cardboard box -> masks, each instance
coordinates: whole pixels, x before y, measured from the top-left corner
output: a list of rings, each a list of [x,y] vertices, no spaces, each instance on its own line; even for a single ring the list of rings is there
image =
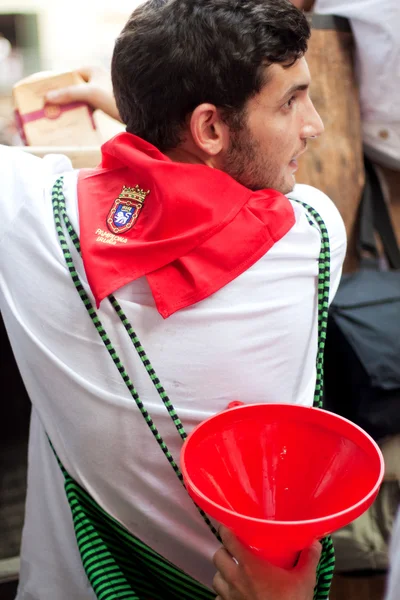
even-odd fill
[[[46,103],[45,94],[49,91],[83,83],[83,79],[76,72],[69,72],[58,74],[51,72],[42,72],[24,79],[17,83],[13,89],[13,98],[17,123],[21,137],[25,145],[34,146],[99,146],[101,142],[100,136],[93,118],[93,111],[86,103],[77,102],[61,105]]]

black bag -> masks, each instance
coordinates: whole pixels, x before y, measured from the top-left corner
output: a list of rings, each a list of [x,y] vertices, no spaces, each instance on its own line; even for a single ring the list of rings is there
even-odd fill
[[[400,253],[393,230],[392,224],[377,175],[372,164],[366,160],[366,182],[360,207],[359,226],[359,245],[360,269],[355,273],[344,275],[329,313],[325,359],[325,407],[351,420],[362,427],[376,439],[400,433]],[[375,243],[374,230],[380,235],[388,265],[383,271]]]

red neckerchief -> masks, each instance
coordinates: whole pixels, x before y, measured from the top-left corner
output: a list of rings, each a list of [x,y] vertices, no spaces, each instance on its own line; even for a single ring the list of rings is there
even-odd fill
[[[252,192],[221,171],[207,166],[173,162],[150,144],[132,134],[122,133],[102,146],[102,164],[94,169],[80,171],[78,182],[78,197],[82,256],[89,284],[98,306],[103,299],[123,286],[146,275],[159,313],[165,318],[179,310],[206,298],[233,280],[250,267],[290,230],[296,220],[289,200],[279,192],[270,189]],[[135,200],[119,199],[124,186],[138,189],[142,199],[149,190],[142,205]]]

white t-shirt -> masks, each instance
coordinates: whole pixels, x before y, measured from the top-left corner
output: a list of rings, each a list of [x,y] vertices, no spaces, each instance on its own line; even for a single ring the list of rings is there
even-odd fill
[[[344,16],[350,20],[356,44],[356,62],[360,92],[364,142],[371,151],[372,158],[380,159],[389,167],[400,168],[400,0],[317,0],[314,6],[315,13]],[[337,86],[340,94],[340,81]]]
[[[33,405],[29,450],[28,488],[18,600],[88,600],[95,597],[81,565],[63,485],[63,477],[45,435],[46,431],[66,469],[108,513],[144,542],[209,587],[215,571],[210,560],[218,544],[187,495],[150,432],[99,337],[73,285],[60,248],[53,221],[50,191],[57,171],[64,172],[67,209],[74,226],[78,228],[76,186],[77,174],[63,157],[48,157],[43,160],[0,146],[1,183],[0,194],[1,309],[18,364]],[[293,201],[296,222],[292,229],[256,264],[212,296],[163,320],[157,311],[145,278],[119,289],[115,295],[138,335],[187,432],[207,417],[225,409],[230,401],[312,404],[316,377],[317,319],[317,282],[320,235],[309,223],[304,209]],[[182,443],[127,335],[113,309],[104,301],[99,312],[103,325],[110,336],[138,392],[177,462]],[[338,285],[346,246],[344,224],[334,204],[319,190],[299,184],[292,195],[312,205],[323,217],[330,235],[332,277],[331,298]],[[82,264],[74,251],[78,273],[89,292]]]

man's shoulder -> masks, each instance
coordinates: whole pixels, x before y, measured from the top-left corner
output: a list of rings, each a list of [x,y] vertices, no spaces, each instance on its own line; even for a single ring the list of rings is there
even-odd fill
[[[53,172],[59,172],[63,170],[68,171],[72,169],[70,160],[65,156],[58,154],[51,154],[47,155],[43,158],[34,155],[31,151],[31,149],[19,147],[13,147],[0,145],[0,155],[2,167],[2,175],[23,178],[28,174],[34,172],[38,175]]]
[[[42,200],[44,188],[59,174],[64,173],[72,169],[69,159],[60,155],[49,155],[44,158],[39,158],[20,148],[0,146],[1,183],[0,188],[0,208],[2,216],[0,227],[0,239],[8,231],[23,209],[28,206],[32,207],[38,199]]]
[[[327,207],[331,207],[338,212],[332,200],[323,192],[317,188],[310,185],[304,184],[296,184],[293,190],[289,193],[287,195],[289,199],[301,202],[309,205],[316,210],[322,206],[323,210]]]
[[[307,210],[298,203],[306,204],[316,211],[323,221],[327,229],[329,237],[331,262],[331,287],[330,300],[332,300],[339,284],[342,266],[346,252],[347,241],[346,232],[343,220],[337,208],[334,203],[325,193],[311,186],[302,184],[298,184],[288,196],[293,205],[295,213],[300,221],[301,211]]]
[[[287,196],[294,206],[301,204],[306,205],[315,210],[322,219],[331,234],[335,233],[340,236],[346,237],[344,223],[339,211],[334,203],[325,193],[318,189],[309,185],[303,184],[297,184],[293,190]]]

